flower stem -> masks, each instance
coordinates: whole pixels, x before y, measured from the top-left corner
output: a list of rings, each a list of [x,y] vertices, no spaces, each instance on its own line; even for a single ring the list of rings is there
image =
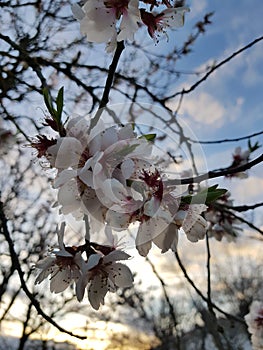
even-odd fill
[[[124,45],[124,41],[121,41],[117,43],[117,47],[113,58],[110,67],[109,65],[109,70],[108,75],[104,89],[103,95],[100,102],[98,110],[93,118],[92,118],[90,126],[90,130],[96,125],[99,120],[104,109],[109,101],[109,96],[110,90],[112,86],[113,81],[117,66],[121,55],[125,47]]]

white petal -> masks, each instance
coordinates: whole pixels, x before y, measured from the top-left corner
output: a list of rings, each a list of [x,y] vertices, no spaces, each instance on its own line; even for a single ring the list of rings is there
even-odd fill
[[[205,219],[200,216],[200,213],[205,210],[206,210],[207,206],[200,204],[201,205],[196,204],[198,205],[191,205],[188,210],[187,213],[185,220],[183,222],[182,227],[185,232],[188,232],[194,225],[197,221],[201,221],[206,227],[206,223]]]
[[[71,258],[73,257],[72,254],[71,254],[63,248],[64,249],[62,249],[55,253],[57,255],[55,256],[66,257],[71,257]]]
[[[47,257],[41,260],[36,263],[36,268],[43,269],[47,269],[54,264],[54,263],[56,259],[55,257]]]
[[[153,239],[154,244],[156,244],[162,251],[160,252],[164,253],[166,252],[171,248],[173,251],[177,245],[178,241],[178,230],[176,225],[172,223],[166,228],[168,229],[165,230],[159,235]]]
[[[82,301],[83,297],[84,297],[85,289],[87,285],[88,281],[87,277],[82,275],[80,279],[77,281],[76,286],[76,293],[77,299],[79,302]]]
[[[103,306],[104,302],[104,298],[108,290],[107,283],[107,279],[101,275],[99,274],[94,277],[90,282],[90,284],[88,290],[88,298],[92,307],[97,311],[102,303]]]
[[[121,140],[130,139],[135,138],[135,136],[132,124],[126,124],[126,125],[120,128],[118,132],[118,139]]]
[[[54,181],[53,188],[57,189],[58,188],[63,185],[77,175],[77,171],[75,170],[70,169],[66,169],[60,172],[59,172],[55,180]]]
[[[123,212],[119,212],[111,210],[108,210],[106,214],[106,220],[107,224],[111,226],[114,229],[120,231],[124,230],[128,228],[130,224],[130,215]]]
[[[66,225],[65,222],[62,222],[60,227],[59,230],[57,226],[57,233],[59,246],[61,250],[64,249],[64,233]]]
[[[83,148],[80,142],[76,138],[72,137],[62,137],[57,140],[57,144],[52,146],[47,149],[49,155],[47,159],[50,159],[51,165],[59,169],[65,169],[69,167],[74,167],[78,165]]]
[[[174,219],[177,225],[181,226],[183,222],[187,215],[187,211],[183,210],[179,210],[179,212],[178,210],[174,218]]]
[[[152,244],[152,240],[151,229],[150,225],[145,222],[146,223],[141,223],[138,230],[135,242],[136,246],[137,249],[140,255],[146,257],[151,248]]]
[[[94,188],[93,179],[94,174],[93,173],[91,170],[89,170],[90,167],[85,165],[80,171],[79,170],[78,176],[83,183],[92,188]]]
[[[93,254],[89,257],[87,265],[87,269],[89,270],[93,268],[98,265],[99,262],[102,257],[102,255],[98,254]]]
[[[128,158],[124,160],[121,165],[121,170],[123,175],[125,179],[129,179],[134,172],[135,168],[134,162],[129,158]]]
[[[204,238],[208,225],[206,221],[203,217],[199,216],[199,217],[192,227],[187,231],[185,231],[186,234],[188,239],[192,242],[196,242],[199,240]]]
[[[78,209],[80,205],[79,193],[78,192],[77,185],[75,181],[76,180],[71,180],[61,187],[60,188],[58,192],[58,201],[62,206],[62,212],[65,216],[66,215]]]
[[[101,143],[102,145],[102,150],[105,150],[110,146],[114,144],[118,141],[117,131],[115,126],[108,128],[103,132],[102,133]]]
[[[133,282],[133,278],[132,274],[130,270],[126,265],[120,263],[117,263],[110,265],[107,269],[109,273],[109,279],[111,279],[115,285],[119,287],[124,288],[132,286]]]
[[[80,27],[82,34],[86,34],[88,41],[100,43],[103,42],[108,42],[113,36],[116,31],[116,19],[114,13],[109,13],[108,9],[104,8],[92,8],[80,22]]]
[[[51,292],[58,293],[62,292],[68,287],[71,282],[71,275],[70,268],[65,268],[63,269],[51,276],[50,288]]]
[[[47,266],[47,261],[45,261],[45,268],[40,272],[35,281],[35,284],[39,284],[40,283],[49,276],[49,274],[53,273],[54,271],[58,269],[54,262],[55,260],[54,258],[50,258],[48,258],[53,260],[51,261],[50,259]],[[41,260],[40,262],[38,263],[41,263]],[[37,267],[39,267],[38,265]],[[43,262],[43,259],[42,261]]]
[[[101,190],[103,191],[104,195],[110,199],[113,203],[117,203],[126,200],[127,194],[126,188],[117,180],[113,178],[114,179],[109,179],[105,180],[103,184],[101,184],[102,186]]]
[[[120,32],[117,37],[117,40],[120,41],[128,39],[129,40],[133,40],[134,38],[134,34],[138,29],[137,19],[140,20],[134,16],[128,14],[124,14],[120,25]]]
[[[113,251],[107,255],[103,257],[103,263],[106,264],[110,262],[112,262],[122,260],[126,260],[130,258],[131,256],[123,251],[119,250],[115,250]]]
[[[151,198],[151,199],[144,204],[144,211],[145,215],[152,217],[156,214],[160,206],[160,200],[154,197]]]

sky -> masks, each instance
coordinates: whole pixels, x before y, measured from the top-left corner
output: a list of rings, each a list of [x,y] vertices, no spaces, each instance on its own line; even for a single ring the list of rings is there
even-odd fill
[[[263,73],[262,59],[263,55],[263,41],[261,41],[220,68],[214,73],[194,91],[186,96],[179,113],[182,120],[191,128],[197,139],[203,141],[230,138],[236,138],[255,133],[263,129],[263,101],[262,97]],[[212,63],[217,63],[257,38],[263,35],[262,17],[263,7],[263,2],[258,0],[224,1],[213,0],[209,1],[204,0],[198,1],[188,1],[191,11],[186,16],[184,28],[177,31],[176,35],[181,39],[205,13],[214,12],[212,23],[207,29],[205,35],[198,39],[193,48],[193,52],[178,63],[178,70],[199,71]],[[262,201],[263,182],[262,177],[263,165],[259,165],[249,171],[249,178],[245,180],[232,179],[231,181],[219,181],[231,187],[238,202]],[[223,167],[230,164],[235,147],[240,145],[244,150],[247,145],[247,140],[244,141],[212,145],[202,145],[209,170]],[[176,86],[176,91],[189,87],[196,81],[195,77],[190,76]],[[257,141],[262,144],[263,139],[261,135],[251,139],[253,143]],[[252,158],[262,153],[262,147],[252,154]],[[177,99],[173,104],[177,106]]]

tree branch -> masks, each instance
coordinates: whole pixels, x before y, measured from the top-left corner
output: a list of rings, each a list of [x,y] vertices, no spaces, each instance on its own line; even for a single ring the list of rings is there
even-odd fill
[[[206,180],[237,173],[245,171],[249,169],[262,162],[263,162],[263,154],[260,155],[260,156],[249,162],[243,165],[234,168],[230,167],[223,169],[216,170],[210,171],[204,174],[189,178],[179,179],[174,179],[166,181],[166,184],[169,186],[179,185],[186,184],[199,183]]]
[[[208,298],[204,296],[202,292],[198,289],[193,281],[188,274],[179,256],[178,252],[175,252],[175,256],[177,260],[178,264],[182,271],[184,275],[184,276],[192,287],[193,287],[196,292],[201,298],[203,300],[207,303],[208,303]],[[244,324],[245,322],[243,319],[236,316],[230,314],[224,311],[215,304],[211,302],[211,306],[218,311],[223,314],[228,318],[233,319],[239,322]]]
[[[91,129],[96,125],[101,115],[109,100],[109,95],[110,91],[113,81],[116,69],[121,55],[125,47],[123,41],[121,41],[117,43],[117,47],[111,64],[109,68],[109,70],[105,86],[101,101],[100,102],[98,110],[95,115],[92,119],[91,121],[90,128]]]

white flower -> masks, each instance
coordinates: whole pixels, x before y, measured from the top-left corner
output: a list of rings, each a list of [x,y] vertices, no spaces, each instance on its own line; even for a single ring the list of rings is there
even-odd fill
[[[137,216],[137,219],[140,223],[136,238],[136,247],[140,255],[146,256],[151,248],[152,242],[161,249],[162,253],[164,253],[170,249],[175,250],[176,248],[178,237],[178,232],[177,227],[173,223],[174,216],[178,209],[179,205],[178,198],[172,193],[173,189],[166,188],[162,179],[157,169],[153,172],[144,170],[140,178],[144,181],[144,196],[145,200],[140,211]]]
[[[245,316],[245,320],[248,326],[248,331],[252,334],[251,341],[252,339],[253,350],[262,350],[263,348],[263,303],[260,301],[253,301],[253,302],[250,307],[250,313]]]
[[[207,211],[204,214],[205,219],[209,222],[208,230],[208,234],[216,239],[216,240],[221,241],[224,237],[230,242],[235,241],[239,234],[239,231],[242,231],[242,228],[238,226],[242,222],[238,220],[229,212],[224,211],[224,206],[229,207],[233,206],[233,200],[229,198],[231,194],[228,192],[215,201],[215,202],[210,204]]]
[[[132,286],[133,278],[131,271],[127,266],[118,262],[120,260],[126,260],[130,258],[128,254],[120,250],[115,250],[104,256],[101,254],[92,254],[89,258],[87,263],[83,267],[83,274],[76,285],[76,292],[78,300],[81,301],[84,296],[85,289],[87,286],[88,298],[92,307],[97,310],[99,309],[100,305],[103,305],[105,296],[108,291],[114,292],[118,287],[123,288]]]
[[[97,43],[110,42],[115,40],[120,41],[127,39],[133,40],[134,33],[138,30],[138,22],[140,22],[140,16],[138,7],[139,3],[138,0],[88,0],[82,8],[75,4],[72,7],[73,16],[80,21],[80,26],[81,32],[87,36],[88,41]]]
[[[233,156],[232,154],[233,158],[232,164],[229,167],[229,169],[235,168],[248,163],[251,152],[249,149],[242,152],[242,151],[241,147],[236,147]],[[232,177],[236,177],[242,179],[244,179],[248,177],[248,174],[245,172],[239,172],[235,173],[227,175],[225,176],[230,178]]]
[[[177,246],[178,240],[178,229],[176,225],[172,223],[168,223],[164,220],[157,217],[146,221],[141,223],[138,230],[135,243],[136,243],[136,247],[140,255],[146,257],[148,254],[152,246],[152,242],[159,248],[160,248],[162,253],[164,253],[171,249],[175,251]]]
[[[42,270],[36,279],[35,284],[39,284],[50,275],[50,288],[51,292],[59,293],[64,291],[73,281],[76,282],[81,275],[80,269],[82,258],[80,252],[75,252],[73,248],[69,247],[65,248],[63,241],[65,225],[63,222],[60,229],[57,233],[58,234],[59,250],[53,252],[53,256],[47,257],[36,264],[36,267]]]
[[[139,192],[126,185],[126,180],[135,177],[142,167],[149,167],[151,151],[151,144],[145,139],[138,139],[130,124],[119,128],[115,126],[107,128],[101,120],[89,131],[86,122],[84,118],[74,118],[69,124],[66,129],[67,136],[59,139],[55,145],[48,148],[48,152],[52,158],[52,164],[58,167],[58,173],[54,183],[54,188],[58,188],[58,201],[61,206],[61,212],[66,215],[71,213],[76,217],[80,218],[85,214],[90,214],[90,216],[103,224],[107,221],[114,225],[115,220],[118,227],[115,215],[119,216],[122,213],[129,213],[129,216],[125,215],[121,217],[122,223],[121,227],[128,228],[130,215],[139,208],[142,197]],[[107,209],[109,212],[106,219],[106,215]]]
[[[150,36],[156,40],[160,35],[160,33],[166,34],[166,29],[169,27],[182,27],[184,24],[184,16],[185,12],[190,11],[188,7],[182,6],[184,7],[170,8],[166,9],[160,13],[152,13],[148,12],[144,9],[141,10],[141,15],[142,21],[148,28],[148,32]]]
[[[201,239],[203,239],[208,228],[208,223],[200,214],[206,210],[207,206],[203,204],[192,204],[184,209],[180,209],[176,214],[174,219],[176,224],[180,227],[181,226],[188,238],[192,242],[196,242]]]

